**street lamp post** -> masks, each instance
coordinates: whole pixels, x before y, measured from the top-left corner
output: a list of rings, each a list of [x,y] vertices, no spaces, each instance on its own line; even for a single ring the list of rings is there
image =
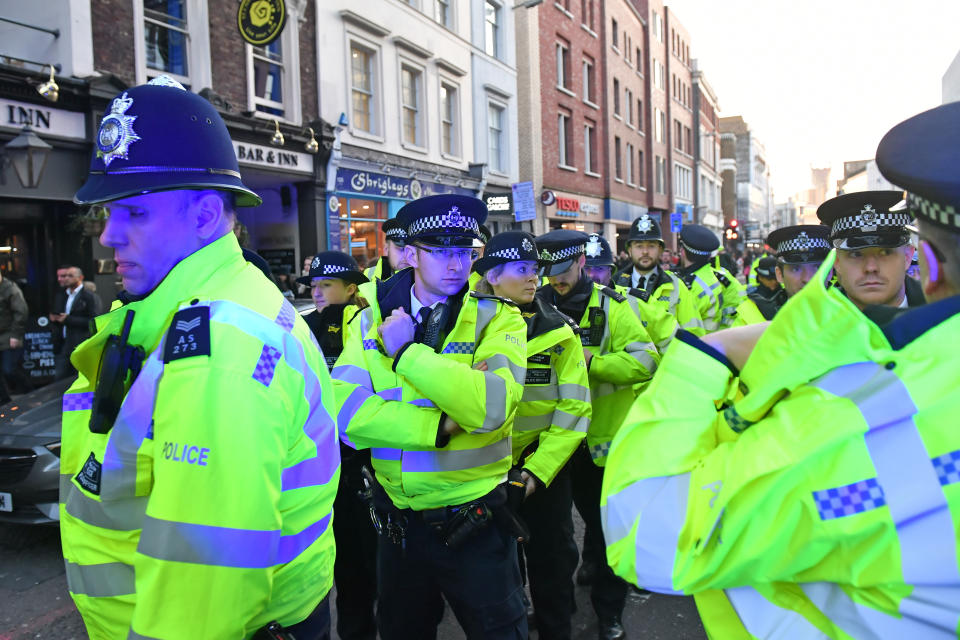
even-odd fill
[[[4,146],[5,163],[12,164],[22,187],[26,189],[33,189],[38,187],[43,174],[48,157],[53,147],[37,136],[29,126],[24,126],[19,135]]]

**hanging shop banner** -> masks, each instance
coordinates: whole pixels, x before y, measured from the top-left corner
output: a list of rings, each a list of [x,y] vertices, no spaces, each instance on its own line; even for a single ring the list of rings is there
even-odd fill
[[[278,38],[282,32],[286,21],[286,9],[284,0],[240,0],[237,16],[238,28],[243,39],[252,45],[260,47],[268,45]]]

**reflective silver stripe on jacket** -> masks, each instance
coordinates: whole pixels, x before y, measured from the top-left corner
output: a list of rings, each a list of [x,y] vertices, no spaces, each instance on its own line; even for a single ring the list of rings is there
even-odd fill
[[[511,457],[511,439],[507,437],[482,447],[472,449],[456,450],[441,449],[429,451],[403,451],[401,459],[401,472],[439,472],[462,471],[473,469]]]
[[[134,567],[123,563],[109,563],[89,565],[80,565],[66,560],[66,574],[71,594],[84,595],[91,597],[112,597],[135,594]]]

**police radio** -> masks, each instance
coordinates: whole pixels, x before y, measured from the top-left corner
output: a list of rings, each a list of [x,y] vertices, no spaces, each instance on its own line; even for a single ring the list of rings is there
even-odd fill
[[[115,422],[125,395],[128,379],[131,385],[140,372],[145,353],[142,347],[127,344],[134,316],[134,310],[128,310],[120,335],[109,336],[101,358],[100,368],[97,385],[93,399],[89,428],[92,433],[105,434],[109,432]]]
[[[441,330],[446,326],[449,315],[449,306],[442,302],[435,305],[426,322],[426,326],[423,338],[423,343],[436,351],[441,342],[440,338]]]
[[[589,333],[590,346],[600,346],[603,338],[606,321],[606,315],[604,309],[597,307],[591,307],[589,311],[588,321],[590,325],[588,329]]]

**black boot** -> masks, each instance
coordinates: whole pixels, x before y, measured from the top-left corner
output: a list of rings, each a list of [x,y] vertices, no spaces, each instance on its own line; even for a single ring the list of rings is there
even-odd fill
[[[619,618],[599,619],[598,630],[598,638],[601,640],[623,640],[627,637]]]

